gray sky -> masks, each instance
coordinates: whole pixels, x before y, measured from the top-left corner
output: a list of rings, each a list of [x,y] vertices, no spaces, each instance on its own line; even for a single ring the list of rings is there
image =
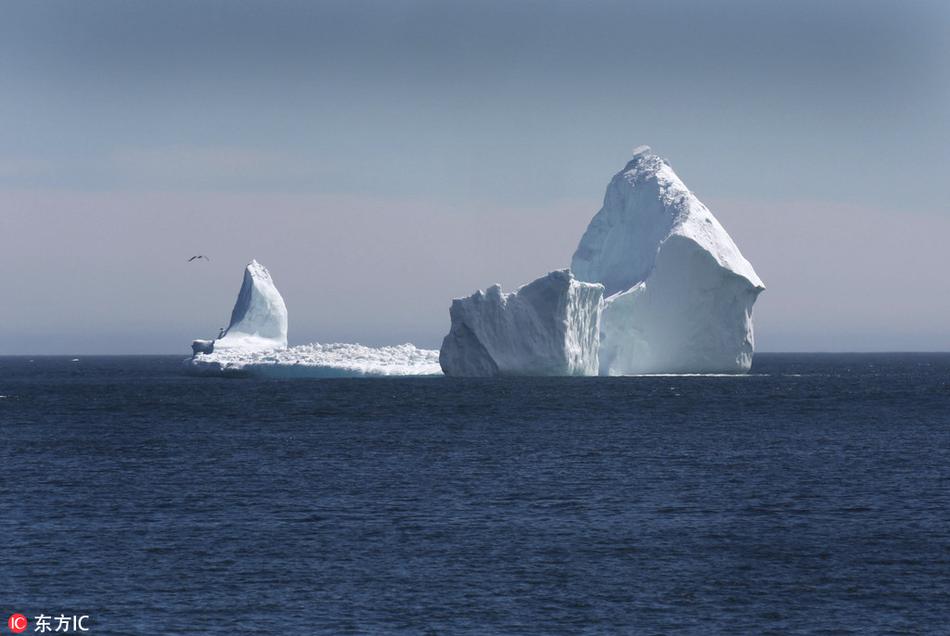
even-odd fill
[[[186,352],[191,338],[212,336],[226,323],[247,261],[254,257],[268,266],[290,309],[290,341],[412,342],[436,348],[447,330],[449,300],[499,281],[507,290],[569,263],[578,239],[600,204],[608,181],[639,144],[650,144],[717,215],[768,286],[754,309],[758,350],[950,350],[950,179],[950,4],[942,1],[651,2],[235,2],[87,2],[7,3],[0,33],[0,354]],[[184,263],[197,252],[211,256],[211,263]]]

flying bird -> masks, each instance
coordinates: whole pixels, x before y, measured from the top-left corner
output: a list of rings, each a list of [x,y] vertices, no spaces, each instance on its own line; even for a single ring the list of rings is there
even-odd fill
[[[210,262],[210,258],[206,256],[202,255],[195,255],[188,259],[187,262],[190,262],[203,259]]]

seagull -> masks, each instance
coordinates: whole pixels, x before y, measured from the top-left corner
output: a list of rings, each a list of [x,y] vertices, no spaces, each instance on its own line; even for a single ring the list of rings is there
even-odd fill
[[[188,259],[187,262],[190,262],[203,259],[210,262],[210,258],[206,256],[202,255],[195,255]]]

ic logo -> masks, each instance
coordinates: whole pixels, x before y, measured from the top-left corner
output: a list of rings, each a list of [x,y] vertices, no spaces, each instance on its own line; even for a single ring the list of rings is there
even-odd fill
[[[16,613],[10,616],[8,620],[8,626],[11,632],[16,633],[21,633],[27,629],[28,623],[27,617],[22,614]]]

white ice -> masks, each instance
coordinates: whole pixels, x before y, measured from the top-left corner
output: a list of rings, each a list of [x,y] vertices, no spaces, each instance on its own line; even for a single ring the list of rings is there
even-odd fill
[[[233,349],[243,350],[283,348],[287,346],[288,314],[286,306],[267,269],[254,259],[246,267],[242,284],[232,312],[230,323],[223,337],[214,341],[214,350]]]
[[[199,355],[189,361],[189,371],[198,374],[225,375],[244,375],[273,378],[310,378],[378,376],[411,376],[442,375],[438,360],[439,351],[420,349],[411,344],[375,348],[354,344],[320,344],[316,343],[280,349],[243,351],[236,349],[216,350],[212,353]]]
[[[764,285],[720,223],[686,187],[667,162],[642,145],[624,169],[614,176],[606,191],[603,207],[593,218],[574,255],[571,268],[578,279],[602,283],[608,293],[601,322],[600,373],[606,375],[665,373],[733,373],[749,371],[754,347],[751,308]]]
[[[454,301],[450,309],[451,326],[439,352],[406,345],[374,348],[353,344],[312,344],[287,348],[287,309],[267,270],[254,260],[248,265],[228,329],[219,340],[195,340],[189,368],[193,372],[257,374],[272,377],[322,377],[392,375],[445,375],[462,376],[530,375],[552,376],[744,373],[750,369],[754,347],[752,308],[764,285],[718,220],[686,187],[666,161],[641,145],[627,165],[610,180],[601,210],[592,219],[575,252],[570,269],[554,271],[506,295],[498,285]]]
[[[204,375],[243,375],[292,378],[409,375],[441,375],[437,351],[420,349],[411,344],[375,348],[354,344],[312,344],[287,347],[287,308],[267,269],[255,260],[247,266],[227,332],[218,340],[195,340],[192,346],[195,356],[185,361],[186,369],[192,373]]]
[[[440,363],[447,376],[535,375],[552,376],[597,375],[598,369],[599,325],[603,286],[577,281],[568,269],[547,274],[509,294],[502,293],[500,285],[496,285],[465,298],[455,299],[450,308],[451,327],[441,346]]]

